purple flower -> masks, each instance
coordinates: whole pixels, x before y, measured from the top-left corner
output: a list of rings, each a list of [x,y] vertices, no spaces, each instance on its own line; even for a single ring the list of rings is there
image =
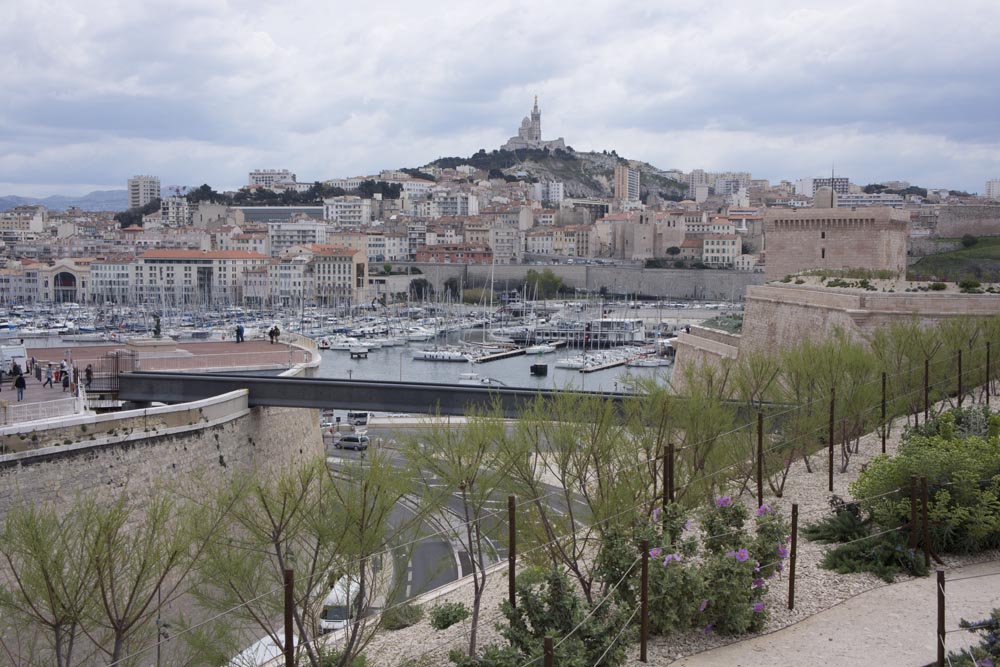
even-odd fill
[[[765,586],[766,585],[766,581],[762,578],[757,578],[753,580],[752,587],[755,588],[761,588]]]
[[[662,554],[662,548],[658,547],[653,547],[649,552],[649,556],[652,558],[659,558]]]
[[[762,602],[758,602],[753,605],[753,612],[756,613],[763,613],[765,608],[764,603]]]
[[[704,612],[707,607],[709,603],[709,599],[703,599],[699,607],[699,613],[704,613]]]
[[[661,513],[661,511],[659,507],[657,507],[652,510],[652,515],[653,521],[659,521]]]
[[[769,506],[765,504],[759,507],[756,511],[757,516],[763,516],[769,513],[775,511]]]
[[[667,566],[671,561],[680,562],[681,558],[680,554],[675,553],[673,554],[667,554],[663,561],[663,566]]]
[[[755,561],[754,572],[760,572],[760,565],[759,561]]]
[[[779,562],[776,566],[776,572],[783,572],[783,567],[784,567],[783,563],[781,563]]]
[[[707,634],[708,633],[712,632],[714,628],[714,623],[710,623],[704,628],[703,632]]]
[[[684,525],[682,530],[690,530],[692,524],[692,520],[691,519],[687,519]]]
[[[777,552],[777,556],[781,559],[787,558],[789,553],[787,548],[783,544],[779,544],[776,551]]]
[[[975,667],[995,667],[993,662],[990,658],[986,657],[975,662]]]
[[[717,508],[728,507],[732,505],[732,501],[731,497],[727,496],[723,496],[716,499],[716,504]]]
[[[739,562],[744,562],[748,560],[750,556],[748,550],[743,548],[735,552],[735,559]]]

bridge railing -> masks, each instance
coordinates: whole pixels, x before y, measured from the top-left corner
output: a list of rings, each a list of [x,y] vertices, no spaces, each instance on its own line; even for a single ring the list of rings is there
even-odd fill
[[[144,371],[192,370],[207,370],[268,367],[283,367],[308,360],[308,353],[302,350],[282,347],[274,351],[243,353],[213,354],[178,357],[144,357],[137,360],[135,370]]]

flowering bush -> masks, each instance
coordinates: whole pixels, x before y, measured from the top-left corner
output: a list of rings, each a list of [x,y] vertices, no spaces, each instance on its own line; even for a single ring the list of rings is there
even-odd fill
[[[756,512],[756,534],[750,549],[754,558],[759,564],[760,569],[759,576],[768,579],[783,570],[784,561],[788,556],[789,544],[788,546],[790,528],[787,521],[773,508],[763,505]]]
[[[705,562],[702,575],[706,584],[706,594],[700,605],[700,625],[707,629],[726,635],[744,634],[762,629],[766,625],[767,615],[762,599],[767,589],[766,582],[758,576],[756,561],[750,559],[747,549],[739,549],[721,555],[713,554]]]
[[[704,546],[708,551],[719,554],[727,551],[744,547],[746,539],[743,529],[749,515],[748,511],[742,504],[734,502],[728,495],[716,499],[714,506],[708,509],[701,518],[701,526],[704,533]]]
[[[700,567],[695,562],[685,562],[679,554],[667,554],[662,560],[650,562],[649,589],[648,593],[650,606],[650,628],[653,633],[663,635],[690,628],[698,622],[698,605],[704,594],[705,584]]]

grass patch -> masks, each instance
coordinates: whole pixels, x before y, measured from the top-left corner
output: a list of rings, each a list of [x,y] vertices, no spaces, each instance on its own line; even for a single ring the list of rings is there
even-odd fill
[[[986,282],[1000,282],[1000,237],[981,237],[975,245],[922,258],[908,269],[908,280],[942,280],[950,282],[958,282],[969,277]]]
[[[705,327],[724,331],[731,334],[736,334],[741,333],[743,322],[743,315],[724,315],[705,320],[701,325]]]

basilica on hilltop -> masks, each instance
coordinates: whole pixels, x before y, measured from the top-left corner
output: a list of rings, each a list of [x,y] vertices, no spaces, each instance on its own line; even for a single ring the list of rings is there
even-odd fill
[[[510,151],[522,149],[547,149],[551,150],[560,149],[565,150],[566,146],[563,137],[553,140],[541,140],[541,115],[538,105],[537,96],[535,96],[534,106],[529,116],[523,119],[517,135],[510,138],[500,149]]]

